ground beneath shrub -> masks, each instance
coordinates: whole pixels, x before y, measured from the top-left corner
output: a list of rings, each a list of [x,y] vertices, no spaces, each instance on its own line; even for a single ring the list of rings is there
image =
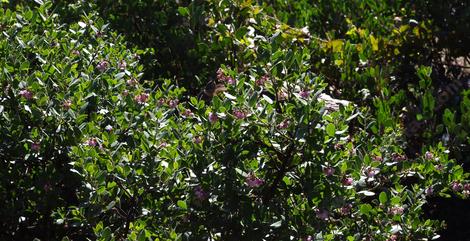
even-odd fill
[[[446,222],[447,228],[439,233],[441,236],[437,241],[470,241],[470,230],[469,226],[470,220],[470,200],[462,200],[458,198],[446,198],[437,197],[428,199],[429,203],[424,207],[425,217],[437,220],[442,220]]]

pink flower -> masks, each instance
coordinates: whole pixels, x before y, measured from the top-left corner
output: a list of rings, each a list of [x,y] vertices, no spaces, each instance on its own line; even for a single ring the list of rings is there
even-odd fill
[[[398,162],[403,161],[407,159],[405,155],[397,154],[399,153],[393,153],[392,156],[393,161]]]
[[[184,117],[189,118],[194,116],[194,113],[189,109],[185,109],[182,114]]]
[[[247,185],[252,188],[256,188],[264,184],[264,181],[262,179],[258,178],[253,174],[249,174],[246,178],[246,180],[245,180]]]
[[[201,136],[197,136],[193,138],[193,142],[196,144],[198,144],[202,143],[203,138]]]
[[[217,79],[221,82],[225,82],[229,84],[233,84],[232,85],[236,83],[235,79],[233,79],[233,78],[226,75],[225,74],[221,68],[220,67],[217,71]]]
[[[107,70],[109,66],[109,62],[105,60],[101,60],[97,65],[96,68],[101,72],[103,72]]]
[[[373,178],[378,172],[379,171],[375,168],[372,168],[371,167],[367,168],[367,169],[365,173],[368,176],[366,177]]]
[[[130,86],[136,86],[138,83],[137,79],[133,78],[131,78],[125,82]]]
[[[71,54],[72,53],[74,55],[79,56],[80,55],[80,51],[78,50],[72,50]]]
[[[208,195],[207,192],[204,191],[202,187],[198,186],[194,188],[194,194],[197,200],[202,201],[206,199],[207,199]]]
[[[335,169],[333,167],[329,166],[323,168],[323,173],[327,176],[331,176],[335,173]]]
[[[226,76],[221,68],[219,68],[216,73],[217,77],[218,80],[221,81],[225,81]]]
[[[434,156],[433,153],[432,153],[428,151],[425,153],[425,159],[428,160],[432,160]]]
[[[127,64],[125,60],[121,60],[118,64],[118,68],[121,70],[125,70],[127,66]]]
[[[166,102],[164,98],[160,98],[157,103],[158,106],[161,106]]]
[[[310,95],[310,91],[306,90],[304,90],[299,93],[299,94],[302,98],[307,99]]]
[[[95,138],[91,138],[87,140],[85,144],[91,147],[93,147],[97,146],[98,143],[97,142]]]
[[[246,118],[247,115],[246,114],[244,111],[238,109],[234,109],[236,110],[233,110],[233,115],[238,119],[242,119]]]
[[[453,191],[458,192],[462,189],[462,184],[458,182],[455,182],[455,181],[451,183],[451,187]]]
[[[264,85],[269,79],[270,78],[266,75],[263,76],[255,81],[255,84],[258,86],[264,86]]]
[[[435,164],[435,168],[437,171],[441,171],[444,170],[444,166],[441,164],[437,164],[436,166]]]
[[[124,90],[122,94],[124,97],[129,95],[129,91],[128,90]]]
[[[383,160],[384,159],[380,156],[375,155],[371,157],[373,158],[372,159],[375,161],[382,162]]]
[[[33,93],[31,91],[24,89],[25,90],[21,90],[20,93],[21,96],[28,100],[31,100],[33,97]]]
[[[288,96],[288,95],[287,93],[283,91],[279,91],[277,94],[277,98],[280,102],[281,101],[287,100]]]
[[[390,214],[395,215],[399,215],[403,214],[404,210],[404,208],[400,206],[393,206],[395,207],[391,207],[389,211]]]
[[[105,128],[105,130],[109,132],[113,131],[113,127],[111,125],[107,125]]]
[[[287,118],[286,120],[284,120],[279,124],[277,125],[278,129],[285,129],[289,127],[290,122]]]
[[[149,97],[149,94],[145,93],[141,93],[143,94],[138,95],[134,98],[135,100],[138,104],[142,104],[146,103]]]
[[[337,143],[334,145],[334,149],[336,150],[340,150],[343,146],[341,143]]]
[[[354,179],[350,177],[346,177],[342,180],[342,184],[346,186],[348,186],[352,185],[354,180],[352,180]]]
[[[65,100],[62,105],[63,108],[67,110],[71,108],[72,104],[72,101],[70,100]]]
[[[320,210],[316,210],[316,217],[322,220],[328,220],[329,216],[329,212],[325,209],[318,209]]]
[[[311,237],[310,235],[306,237],[302,240],[307,241],[313,241],[314,240],[312,236]]]
[[[226,80],[227,83],[232,85],[236,84],[236,80],[231,77],[227,77]]]
[[[40,143],[35,142],[31,144],[31,148],[32,150],[37,152],[38,151],[40,150]]]
[[[425,194],[426,196],[430,196],[434,194],[434,190],[432,186],[431,186],[427,188],[426,187]]]
[[[218,118],[217,114],[210,112],[208,116],[209,122],[211,123],[215,123],[218,119]]]
[[[168,103],[169,107],[172,108],[176,108],[179,102],[178,100],[170,100]]]
[[[348,204],[344,205],[344,206],[340,208],[340,213],[343,215],[347,215],[351,212],[352,206],[352,204]]]
[[[395,234],[391,235],[387,240],[388,241],[394,241],[398,240],[398,236]]]
[[[166,142],[162,142],[159,146],[159,148],[164,148],[168,146],[168,143]]]

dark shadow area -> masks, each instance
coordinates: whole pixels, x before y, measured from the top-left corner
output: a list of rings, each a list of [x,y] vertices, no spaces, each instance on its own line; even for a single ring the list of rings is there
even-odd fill
[[[433,197],[428,200],[428,204],[423,207],[425,213],[423,217],[438,220],[442,220],[446,222],[446,229],[440,232],[441,237],[437,240],[442,241],[466,241],[470,240],[470,230],[468,227],[468,220],[470,220],[470,200],[462,200],[458,198],[451,198]]]

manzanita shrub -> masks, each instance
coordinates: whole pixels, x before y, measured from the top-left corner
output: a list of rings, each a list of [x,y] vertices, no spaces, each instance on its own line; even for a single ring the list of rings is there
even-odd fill
[[[438,237],[437,232],[443,225],[440,221],[423,218],[422,207],[429,196],[453,194],[465,197],[470,194],[470,185],[462,168],[448,157],[449,151],[441,144],[424,149],[416,159],[406,156],[402,125],[397,121],[387,121],[384,111],[376,111],[359,103],[335,100],[324,93],[329,91],[323,74],[312,71],[312,49],[328,45],[325,52],[336,49],[337,43],[315,38],[307,29],[294,28],[263,12],[261,7],[247,0],[230,5],[223,0],[218,13],[212,16],[210,36],[221,46],[231,46],[227,62],[212,74],[213,82],[223,87],[205,99],[192,95],[172,79],[149,81],[142,79],[143,68],[136,53],[141,51],[128,49],[124,40],[93,13],[84,14],[76,23],[64,24],[48,2],[37,1],[39,5],[35,8],[17,6],[16,11],[0,9],[0,78],[2,89],[0,96],[0,198],[4,203],[0,215],[0,239],[8,240],[211,240],[430,240]],[[235,13],[240,14],[236,24],[220,20]],[[376,98],[377,109],[387,110],[387,104]]]

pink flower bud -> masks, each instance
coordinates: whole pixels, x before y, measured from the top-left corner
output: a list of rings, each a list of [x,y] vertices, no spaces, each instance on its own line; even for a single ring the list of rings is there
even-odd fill
[[[121,70],[125,70],[127,66],[127,64],[125,60],[121,60],[118,64],[118,68]]]
[[[255,81],[255,84],[258,86],[264,86],[265,84],[269,79],[270,78],[266,75],[263,76]]]
[[[95,138],[91,138],[87,140],[85,144],[91,147],[93,147],[97,146],[98,143]]]
[[[329,218],[329,212],[327,210],[323,209],[320,209],[316,211],[316,217],[322,220],[328,220]]]
[[[246,180],[245,180],[247,185],[252,188],[256,188],[264,184],[264,181],[262,179],[258,178],[253,174],[249,174],[246,178]]]
[[[350,186],[352,185],[354,180],[352,180],[354,179],[350,177],[346,177],[342,180],[342,184],[346,186]]]
[[[226,76],[225,75],[222,69],[220,68],[219,68],[216,73],[217,75],[217,79],[220,81],[225,81]]]
[[[24,89],[25,90],[21,90],[20,93],[21,96],[28,100],[31,100],[33,97],[33,93],[31,91]]]
[[[378,169],[369,167],[369,169],[368,167],[365,173],[368,176],[366,177],[372,178],[378,173]]]
[[[243,119],[247,116],[245,112],[241,110],[237,109],[236,109],[234,110],[233,111],[233,115],[238,119]]]
[[[32,150],[37,152],[38,151],[40,150],[40,143],[35,142],[31,144],[31,148]]]
[[[125,82],[130,86],[132,86],[132,87],[137,85],[138,83],[137,79],[133,78],[131,78]]]
[[[193,142],[196,144],[198,144],[202,143],[203,138],[201,136],[197,136],[193,138]]]
[[[74,55],[79,56],[80,55],[80,51],[78,50],[72,50],[71,54],[72,53]]]
[[[197,200],[200,201],[204,201],[208,196],[207,192],[204,191],[202,187],[198,186],[194,188],[194,194]]]
[[[189,109],[185,109],[182,113],[183,116],[187,118],[193,117],[194,115],[194,113]]]
[[[162,142],[159,146],[159,148],[164,148],[168,146],[168,143],[166,142]]]
[[[277,94],[277,98],[280,102],[281,101],[287,100],[288,96],[288,95],[287,93],[283,91],[279,91]]]
[[[109,132],[113,131],[113,127],[111,125],[107,125],[105,128],[105,130]]]
[[[343,146],[341,143],[337,143],[334,145],[334,149],[336,150],[340,150]]]
[[[236,80],[231,77],[228,77],[225,79],[228,84],[232,85],[236,84]]]
[[[433,153],[432,153],[428,151],[425,153],[425,159],[428,160],[432,160],[434,157]]]
[[[308,99],[310,95],[310,91],[306,90],[304,90],[299,93],[299,94],[302,98],[307,99]]]
[[[332,176],[335,172],[335,171],[334,167],[328,166],[323,168],[323,173],[327,176]]]
[[[344,205],[344,206],[340,208],[340,213],[343,215],[347,215],[351,212],[352,206],[352,204],[348,204]]]
[[[128,90],[124,90],[122,94],[124,97],[128,96],[129,95],[129,91]]]
[[[101,72],[103,72],[107,70],[109,66],[109,62],[105,60],[101,60],[97,65],[96,68]]]
[[[217,114],[210,112],[208,116],[208,118],[210,123],[214,123],[217,122],[218,118]]]
[[[287,129],[289,127],[290,121],[286,119],[287,120],[283,120],[280,124],[277,125],[278,129]]]
[[[388,241],[394,241],[398,240],[398,236],[395,234],[391,235],[387,240]]]
[[[390,214],[395,215],[399,215],[403,214],[404,210],[404,208],[400,206],[393,206],[395,207],[391,207],[389,211]]]
[[[451,185],[452,190],[456,192],[459,192],[462,188],[462,184],[458,182],[452,182]]]
[[[67,110],[71,108],[72,104],[72,101],[70,100],[65,100],[62,105],[63,108]]]
[[[169,107],[172,108],[176,108],[179,102],[178,100],[170,100],[168,103]]]
[[[372,159],[375,161],[382,162],[383,160],[384,159],[380,156],[375,155],[371,157],[373,158]]]
[[[143,94],[138,95],[134,98],[137,103],[140,104],[145,104],[147,101],[149,97],[149,94],[145,93],[141,93]]]
[[[427,188],[426,187],[425,194],[427,196],[432,196],[434,194],[434,190],[432,186],[431,186]]]
[[[404,161],[407,159],[405,155],[402,155],[397,153],[393,153],[392,156],[393,161],[397,162]]]

